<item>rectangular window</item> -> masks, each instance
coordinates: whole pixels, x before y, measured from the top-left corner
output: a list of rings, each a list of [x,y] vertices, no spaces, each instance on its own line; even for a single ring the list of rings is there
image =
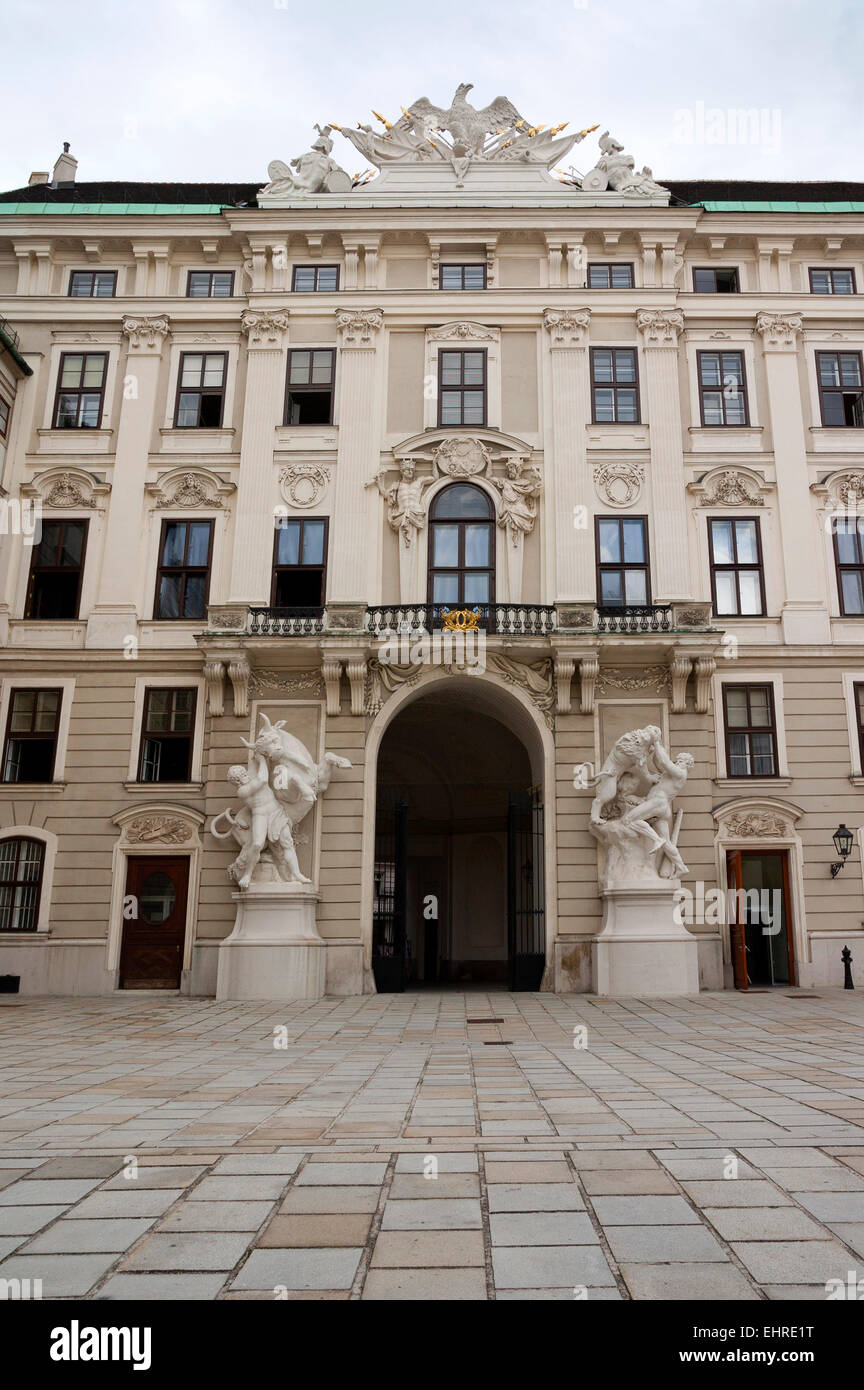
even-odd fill
[[[297,349],[289,351],[285,419],[285,425],[313,425],[328,424],[332,423],[335,362],[335,349]]]
[[[117,271],[72,271],[70,276],[69,289],[69,297],[113,297],[116,292]]]
[[[855,682],[853,686],[853,693],[855,717],[859,751],[860,767],[864,770],[864,683]]]
[[[197,691],[193,688],[154,688],[145,689],[138,781],[143,782],[188,782],[191,774]]]
[[[840,352],[816,351],[816,361],[821,408],[822,424],[826,427],[841,427],[864,428],[864,390],[862,386],[862,356],[860,352]]]
[[[833,542],[841,615],[846,616],[864,616],[864,517],[852,517],[846,518],[835,518],[833,524]]]
[[[442,290],[485,290],[487,282],[486,278],[487,268],[485,264],[476,263],[474,264],[448,264],[440,266],[439,275],[439,285]]]
[[[735,685],[723,683],[723,689],[727,774],[731,778],[756,777],[772,777],[777,775],[777,748],[773,693],[771,685]]]
[[[746,426],[749,420],[743,351],[698,351],[697,356],[701,417],[702,426]]]
[[[737,268],[693,268],[693,287],[695,293],[739,293],[739,278]]]
[[[187,282],[187,297],[229,297],[233,295],[234,271],[189,271]]]
[[[154,620],[203,619],[206,615],[212,542],[213,522],[208,520],[172,521],[165,520],[163,524],[160,546],[160,562],[158,570]]]
[[[596,517],[597,604],[599,608],[647,607],[651,602],[646,517],[628,517],[619,518]]]
[[[760,529],[758,519],[724,519],[713,518],[708,520],[713,608],[716,616],[762,616],[765,611]]]
[[[74,620],[78,618],[88,524],[86,520],[51,520],[42,522],[40,541],[33,546],[24,617],[30,620]]]
[[[856,285],[854,269],[848,268],[809,268],[809,276],[811,293],[818,294],[833,294],[852,295],[856,293]]]
[[[339,265],[304,266],[296,264],[293,268],[292,281],[292,291],[297,292],[336,292],[339,288]]]
[[[593,423],[637,423],[640,418],[637,353],[635,348],[591,348]]]
[[[588,279],[587,288],[592,289],[632,289],[634,285],[634,268],[632,264],[626,263],[588,263]]]
[[[104,353],[76,353],[62,353],[60,361],[54,416],[54,428],[98,428],[101,421],[108,356]]]
[[[19,689],[11,691],[5,739],[2,780],[6,783],[50,783],[53,777],[62,693],[59,689]]]
[[[36,932],[38,924],[45,846],[43,842],[24,836],[16,836],[0,840],[0,931]]]
[[[282,517],[276,527],[274,543],[274,565],[270,605],[275,608],[322,608],[325,602],[327,546],[327,518],[290,518]]]
[[[8,437],[9,422],[11,413],[11,408],[8,402],[2,397],[0,397],[0,438],[5,439]]]
[[[485,350],[452,351],[443,349],[439,354],[439,399],[438,426],[486,426],[487,355]]]
[[[221,428],[224,405],[225,385],[227,371],[227,352],[211,353],[181,353],[175,423],[176,428]]]

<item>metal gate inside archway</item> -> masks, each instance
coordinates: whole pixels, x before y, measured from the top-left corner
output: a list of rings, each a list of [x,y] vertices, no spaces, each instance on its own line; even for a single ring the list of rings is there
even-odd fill
[[[414,702],[393,721],[382,742],[378,765],[372,931],[372,966],[379,993],[433,985],[539,990],[545,966],[544,808],[540,789],[532,784],[529,755],[514,734],[494,717],[462,708],[454,724],[452,701],[430,696]]]

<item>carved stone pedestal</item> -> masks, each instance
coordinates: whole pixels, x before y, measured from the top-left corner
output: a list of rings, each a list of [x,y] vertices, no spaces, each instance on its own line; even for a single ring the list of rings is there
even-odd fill
[[[254,883],[245,891],[231,894],[237,908],[234,931],[220,944],[216,996],[220,1000],[266,999],[283,1000],[321,998],[325,991],[325,944],[316,929],[316,905],[320,895],[304,884]]]
[[[593,944],[592,977],[593,993],[609,997],[649,997],[699,994],[698,943],[683,924],[676,923],[674,891],[679,885],[676,879],[662,885],[646,884],[607,888],[600,891],[604,904],[603,927]]]

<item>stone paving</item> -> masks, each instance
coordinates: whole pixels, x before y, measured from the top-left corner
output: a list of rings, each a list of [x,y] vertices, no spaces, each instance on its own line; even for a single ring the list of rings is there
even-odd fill
[[[586,996],[435,991],[291,1004],[229,1004],[170,996],[121,994],[99,999],[0,998],[0,1279],[41,1279],[43,1298],[151,1299],[826,1299],[826,1280],[864,1277],[864,1004],[855,993],[780,991],[671,1000],[613,1001]]]

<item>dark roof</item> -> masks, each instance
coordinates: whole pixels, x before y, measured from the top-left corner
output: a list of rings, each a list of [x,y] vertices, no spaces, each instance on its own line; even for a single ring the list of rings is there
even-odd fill
[[[54,188],[49,185],[35,185],[0,193],[0,202],[212,205],[221,207],[256,206],[256,195],[264,183],[264,179],[250,183],[148,183],[117,181],[82,182]],[[864,201],[864,183],[833,181],[772,182],[757,180],[666,180],[658,177],[658,182],[671,191],[674,203],[689,205],[705,202],[776,202],[819,203]]]

